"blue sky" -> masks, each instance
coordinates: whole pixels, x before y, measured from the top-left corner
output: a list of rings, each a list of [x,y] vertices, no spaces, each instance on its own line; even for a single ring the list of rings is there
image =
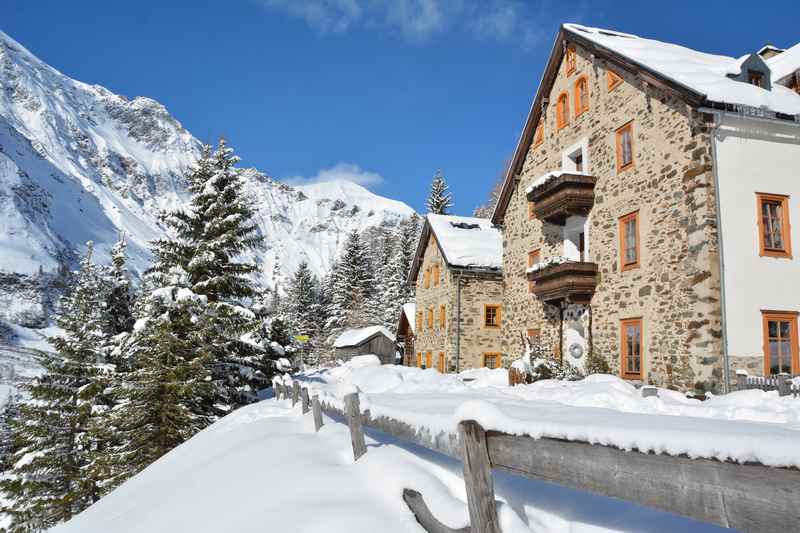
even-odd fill
[[[207,142],[226,135],[246,164],[275,177],[294,180],[345,177],[361,182],[375,192],[404,201],[422,211],[430,177],[441,167],[453,191],[456,213],[468,214],[483,200],[512,153],[559,24],[568,21],[609,28],[681,44],[709,52],[739,56],[768,42],[787,47],[798,42],[799,1],[747,2],[586,2],[499,0],[279,0],[84,2],[1,0],[0,27],[48,63],[76,79],[105,86],[127,96],[150,96],[161,103],[197,137]]]

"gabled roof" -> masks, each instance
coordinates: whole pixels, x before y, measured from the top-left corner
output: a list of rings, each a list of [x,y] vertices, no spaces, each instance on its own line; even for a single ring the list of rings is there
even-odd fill
[[[414,302],[411,302],[403,304],[401,312],[404,314],[413,333],[417,333],[416,332],[415,316],[416,306]]]
[[[410,283],[416,280],[428,240],[433,235],[448,267],[500,271],[502,264],[502,238],[499,228],[493,225],[489,219],[448,215],[427,214],[414,260],[411,267],[408,280]]]
[[[358,346],[369,340],[376,335],[383,335],[393,342],[396,338],[389,330],[382,326],[370,326],[363,328],[345,330],[338,336],[334,342],[334,347],[338,348],[353,347]]]
[[[778,82],[800,69],[800,42],[792,47],[786,50],[781,53],[766,60],[766,62],[772,72],[773,78],[773,82]]]
[[[800,115],[800,96],[786,87],[775,84],[768,90],[735,80],[729,76],[747,59],[708,54],[677,45],[644,38],[630,34],[572,24],[564,24],[557,35],[547,65],[507,172],[492,219],[496,225],[502,222],[509,201],[541,114],[543,99],[547,97],[557,75],[562,60],[565,41],[573,42],[582,46],[597,56],[614,63],[616,67],[636,75],[649,84],[678,94],[689,104],[696,107],[724,104],[762,108],[784,115]],[[780,79],[774,72],[774,62],[789,52],[788,51],[766,61],[776,80]]]

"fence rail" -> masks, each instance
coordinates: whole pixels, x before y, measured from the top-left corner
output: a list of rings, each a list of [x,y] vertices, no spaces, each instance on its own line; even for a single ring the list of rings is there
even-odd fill
[[[772,376],[751,376],[744,374],[737,374],[737,390],[754,390],[770,391],[777,390],[780,396],[785,396],[792,395],[794,399],[800,397],[800,387],[794,381],[792,376],[788,374],[780,374]]]
[[[361,413],[356,393],[345,396],[345,411],[321,401],[311,392],[316,430],[322,426],[322,412],[344,418],[349,424],[355,460],[365,453],[363,426],[373,428],[399,438],[462,460],[471,525],[469,529],[453,530],[438,522],[424,503],[423,496],[409,488],[402,496],[423,527],[430,533],[500,533],[495,506],[494,490],[491,470],[495,469],[631,502],[745,532],[770,532],[795,531],[800,520],[800,470],[723,462],[714,460],[651,454],[580,442],[510,435],[486,430],[474,421],[461,421],[457,434],[432,433],[386,417],[372,417],[368,410]],[[295,391],[276,379],[276,397],[287,399],[291,395],[293,406],[298,400]]]

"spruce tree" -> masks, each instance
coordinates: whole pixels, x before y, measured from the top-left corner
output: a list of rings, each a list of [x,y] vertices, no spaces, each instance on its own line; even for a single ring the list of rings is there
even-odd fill
[[[106,404],[103,396],[107,369],[103,363],[102,347],[108,330],[105,307],[108,289],[100,269],[92,263],[92,245],[90,241],[73,289],[61,301],[56,323],[65,332],[49,339],[56,352],[45,354],[41,361],[45,372],[26,387],[31,399],[19,406],[19,416],[13,423],[16,443],[11,476],[0,484],[12,503],[5,511],[12,519],[11,531],[25,531],[46,529],[75,515],[100,498],[97,473],[93,468],[97,446],[92,440],[91,425],[96,414]]]
[[[450,207],[452,207],[452,196],[448,189],[447,184],[442,174],[441,170],[437,170],[431,184],[430,193],[426,202],[426,206],[429,213],[447,215]]]
[[[111,287],[107,305],[110,334],[115,335],[130,331],[134,322],[132,311],[133,303],[133,296],[129,272],[128,273],[126,252],[127,244],[122,234],[110,253],[112,262],[109,274]]]
[[[328,321],[328,326],[334,336],[343,329],[367,326],[368,318],[364,306],[373,293],[374,279],[366,249],[357,230],[353,230],[347,237],[344,248],[333,273],[333,290]]]
[[[315,287],[315,279],[306,261],[302,261],[298,267],[290,283],[289,290],[289,310],[292,327],[297,334],[311,336],[314,331],[317,318],[314,314],[315,311],[314,306],[316,300]]]

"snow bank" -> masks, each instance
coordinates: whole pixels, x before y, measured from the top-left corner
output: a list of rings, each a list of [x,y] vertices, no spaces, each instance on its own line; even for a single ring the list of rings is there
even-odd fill
[[[453,459],[398,441],[379,432],[367,431],[368,453],[354,463],[347,425],[326,417],[320,433],[314,433],[312,415],[301,416],[299,404],[292,409],[290,401],[272,399],[237,410],[175,449],[69,522],[53,529],[57,533],[161,533],[188,532],[197,533],[282,531],[296,533],[419,533],[423,532],[401,498],[404,487],[420,491],[435,516],[451,528],[467,526],[469,520],[461,464]],[[617,531],[671,532],[676,531],[709,532],[721,529],[613,499],[608,499],[495,471],[494,477],[500,525],[504,533],[562,533],[594,533]],[[357,370],[377,372],[377,365],[366,364]],[[427,382],[433,371],[419,372],[417,377]]]
[[[382,334],[394,342],[395,337],[388,329],[382,326],[370,326],[363,328],[346,330],[338,336],[334,343],[334,347],[337,348],[357,346],[377,333],[381,333]]]
[[[519,435],[565,439],[612,446],[622,449],[742,462],[759,462],[766,465],[800,467],[800,400],[757,390],[741,391],[700,401],[671,390],[658,389],[658,396],[646,398],[630,383],[610,375],[592,375],[580,381],[543,380],[533,384],[508,387],[507,370],[474,369],[459,374],[440,374],[436,370],[378,364],[377,359],[362,359],[333,369],[322,370],[295,377],[308,383],[322,400],[342,409],[344,394],[359,391],[362,409],[370,409],[373,416],[388,416],[418,428],[426,428],[433,433],[454,432],[460,419],[475,419],[486,428]]]

